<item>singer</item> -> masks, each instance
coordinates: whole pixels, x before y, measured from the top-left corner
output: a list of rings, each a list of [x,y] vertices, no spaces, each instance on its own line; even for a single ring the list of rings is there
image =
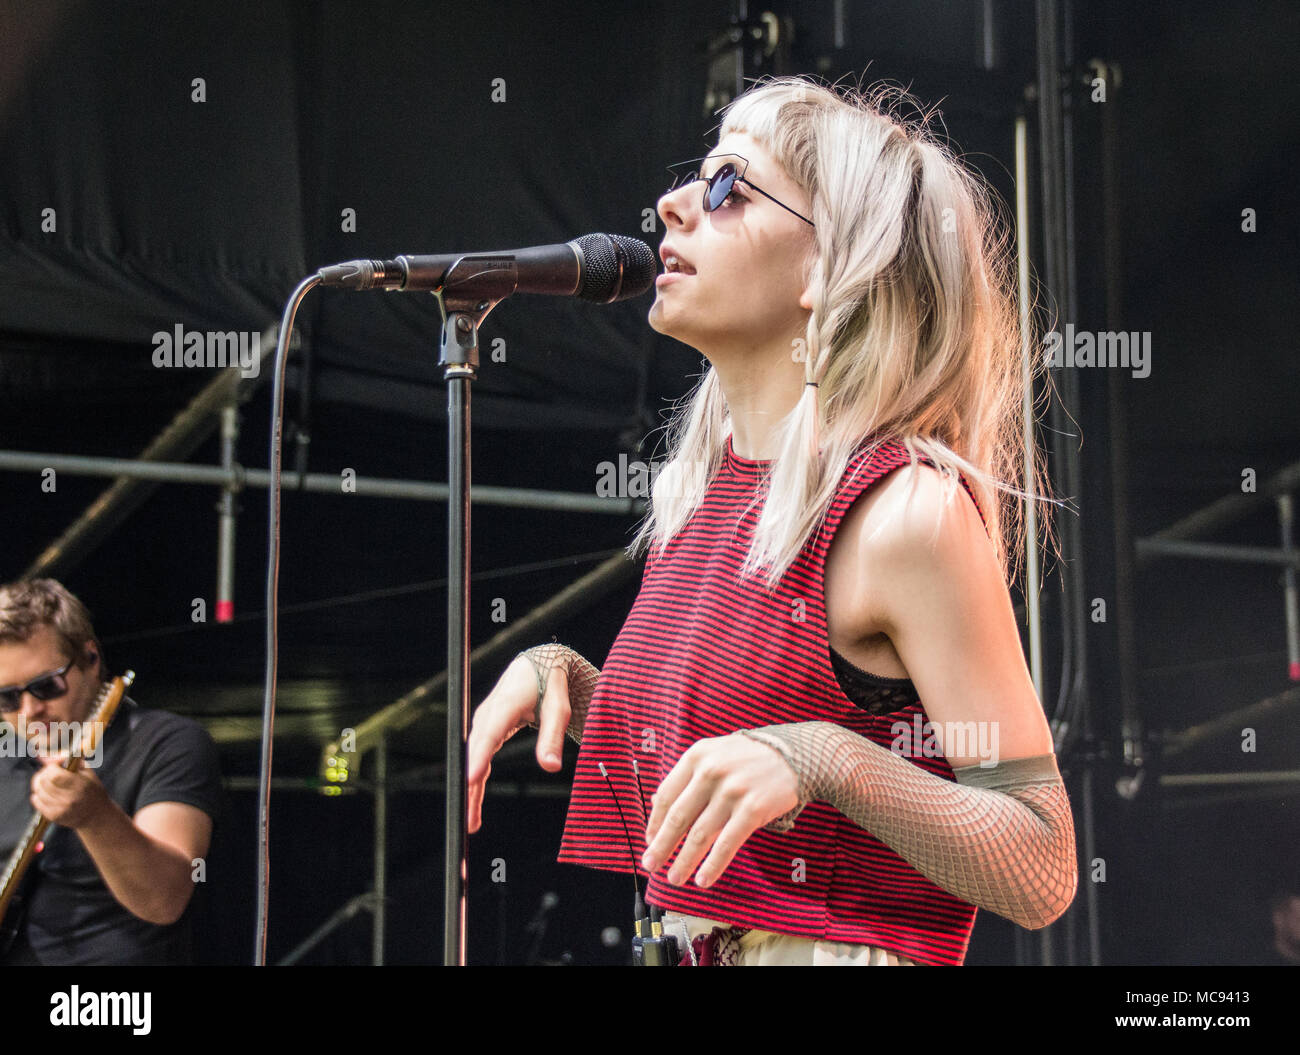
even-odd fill
[[[692,962],[750,964],[961,965],[978,907],[1036,929],[1060,917],[1078,884],[1073,824],[1048,725],[1027,669],[1010,599],[1025,530],[1026,473],[1037,496],[1046,494],[1039,450],[1025,442],[1021,416],[1026,390],[1012,261],[991,193],[919,122],[898,117],[901,92],[830,89],[798,77],[760,82],[728,106],[715,151],[687,168],[657,206],[666,230],[650,325],[700,351],[709,365],[669,428],[668,457],[633,549],[649,552],[640,592],[602,670],[560,644],[540,645],[517,657],[475,713],[468,753],[470,831],[480,827],[484,783],[495,751],[524,724],[539,726],[538,763],[556,772],[565,731],[582,743],[559,860],[648,876],[647,900],[691,940]]]

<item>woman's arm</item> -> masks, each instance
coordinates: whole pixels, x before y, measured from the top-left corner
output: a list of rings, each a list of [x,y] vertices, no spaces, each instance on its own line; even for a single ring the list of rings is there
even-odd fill
[[[599,669],[570,647],[556,643],[547,643],[529,648],[522,653],[532,664],[538,681],[537,718],[527,723],[544,734],[538,739],[545,739],[545,734],[549,732],[543,724],[542,706],[551,674],[557,668],[563,671],[568,692],[569,717],[565,732],[570,739],[580,744],[589,708],[600,674]],[[553,745],[558,752],[559,743]]]
[[[837,531],[827,562],[827,619],[839,640],[852,642],[887,637],[916,689],[936,732],[961,731],[974,735],[942,738],[943,754],[954,768],[992,761],[1051,754],[1055,747],[1026,663],[1011,601],[996,555],[975,505],[956,479],[944,480],[936,469],[920,464],[902,467],[886,477],[852,507]]]
[[[562,768],[563,741],[566,734],[579,743],[600,670],[568,647],[553,643],[533,647],[515,657],[493,689],[475,711],[467,741],[466,768],[468,831],[475,832],[480,827],[483,796],[493,757],[516,732],[529,725],[539,730],[535,755],[541,768],[554,773]]]
[[[1003,762],[989,769],[973,766],[956,769],[957,783],[939,778],[875,743],[834,724],[812,722],[745,730],[743,735],[777,749],[798,778],[800,804],[816,799],[827,802],[886,844],[937,885],[959,897],[1033,930],[1054,922],[1072,902],[1077,881],[1074,833],[1069,803],[1052,754]],[[787,831],[802,805],[767,827]]]

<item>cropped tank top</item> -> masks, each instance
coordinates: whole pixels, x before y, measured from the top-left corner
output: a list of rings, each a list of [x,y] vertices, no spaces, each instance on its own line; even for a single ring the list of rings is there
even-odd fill
[[[559,857],[561,862],[626,873],[642,856],[650,796],[692,743],[769,724],[829,720],[889,749],[901,732],[928,721],[910,680],[883,678],[858,669],[830,649],[824,598],[824,564],[834,533],[855,500],[910,458],[901,443],[886,440],[862,445],[851,459],[824,519],[775,588],[739,574],[761,507],[767,464],[738,457],[729,438],[722,463],[690,521],[646,565],[639,594],[606,659],[587,715]],[[817,939],[875,945],[923,963],[957,965],[964,960],[976,908],[935,885],[884,844],[827,803],[809,802],[790,832],[755,831],[711,888],[670,885],[664,868],[648,879],[647,901],[664,909],[753,928]],[[942,779],[955,779],[945,758],[907,755],[908,761]]]

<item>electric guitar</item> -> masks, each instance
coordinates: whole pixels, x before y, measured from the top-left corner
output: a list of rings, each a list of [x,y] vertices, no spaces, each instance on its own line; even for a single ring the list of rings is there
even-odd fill
[[[36,856],[43,837],[51,822],[38,812],[33,812],[22,838],[11,854],[0,881],[0,958],[8,953],[21,929],[24,915],[24,899],[20,891],[24,878]],[[86,755],[94,754],[103,731],[112,720],[127,689],[136,677],[132,670],[104,684],[96,699],[89,722],[83,723],[79,743],[62,764],[63,769],[74,772],[81,768]]]

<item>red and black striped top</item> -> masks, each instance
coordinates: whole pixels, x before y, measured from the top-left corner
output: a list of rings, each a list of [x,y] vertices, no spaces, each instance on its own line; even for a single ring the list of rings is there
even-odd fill
[[[626,873],[643,852],[649,797],[687,748],[699,740],[765,725],[821,720],[834,722],[889,748],[898,722],[928,721],[920,700],[886,715],[872,715],[845,696],[832,667],[823,589],[824,562],[834,533],[854,500],[910,458],[900,443],[861,448],[850,461],[823,525],[771,593],[758,580],[738,576],[757,521],[766,463],[738,458],[729,438],[724,461],[695,514],[645,570],[641,589],[605,663],[587,716],[559,861]],[[958,965],[964,960],[976,908],[931,883],[892,850],[826,803],[811,802],[788,833],[755,831],[711,889],[669,885],[665,868],[650,879],[647,901],[667,909],[748,927],[830,941],[870,944],[929,964]],[[911,762],[941,778],[954,779],[944,757],[908,757]],[[632,838],[632,851],[608,788],[597,767],[604,763]],[[635,758],[646,800],[642,801],[632,771]]]

